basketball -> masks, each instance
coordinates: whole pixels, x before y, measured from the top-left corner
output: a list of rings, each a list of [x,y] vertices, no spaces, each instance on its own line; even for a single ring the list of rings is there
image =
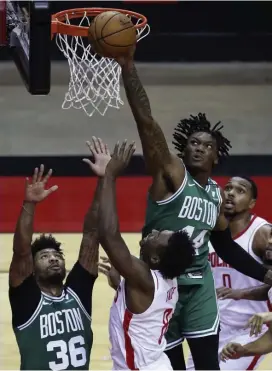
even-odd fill
[[[102,13],[101,13],[94,18],[91,23],[88,32],[88,39],[93,48],[100,56],[113,58],[120,56],[127,55],[132,46],[136,44],[136,30],[131,20],[126,15],[116,11],[107,11]]]

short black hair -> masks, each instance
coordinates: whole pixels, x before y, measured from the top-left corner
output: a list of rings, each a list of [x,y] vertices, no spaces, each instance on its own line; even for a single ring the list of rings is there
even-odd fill
[[[250,177],[242,175],[236,175],[238,176],[234,176],[245,180],[251,185],[251,190],[253,199],[257,200],[258,194],[258,189],[256,184]]]
[[[200,113],[196,116],[190,115],[190,118],[180,120],[180,121],[174,131],[173,137],[174,139],[173,143],[175,147],[179,153],[178,156],[182,157],[187,144],[188,139],[193,133],[200,132],[204,132],[208,133],[216,140],[218,157],[220,159],[229,156],[229,149],[232,147],[229,140],[223,136],[220,130],[223,128],[223,125],[220,126],[221,122],[217,122],[212,128],[210,123],[207,119],[205,113]]]
[[[192,264],[194,259],[195,251],[193,243],[188,236],[187,232],[183,231],[177,231],[169,238],[168,242],[168,246],[164,248],[162,253],[160,257],[160,261],[158,269],[164,278],[168,279],[172,279],[178,277],[186,271]]]
[[[31,245],[32,254],[33,258],[34,258],[37,253],[38,252],[45,249],[53,249],[60,253],[62,257],[64,256],[63,252],[60,246],[61,246],[61,243],[59,242],[50,234],[48,236],[44,234],[41,234],[39,237],[34,240],[34,241]]]

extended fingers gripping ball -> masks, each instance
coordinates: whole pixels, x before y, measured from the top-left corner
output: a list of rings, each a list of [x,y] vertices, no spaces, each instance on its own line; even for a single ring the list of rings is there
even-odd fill
[[[120,56],[127,55],[132,47],[136,44],[137,34],[135,27],[131,20],[128,16],[117,11],[107,11],[99,14],[91,22],[88,33],[88,38],[90,43],[98,54],[104,57],[110,57],[112,58]]]

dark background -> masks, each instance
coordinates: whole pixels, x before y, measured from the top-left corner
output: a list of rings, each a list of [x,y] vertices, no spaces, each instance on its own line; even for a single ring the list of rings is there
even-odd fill
[[[53,1],[51,5],[52,13],[69,8],[82,7],[107,7],[133,10],[146,16],[152,26],[152,31],[137,53],[137,61],[151,61],[160,62],[165,61],[180,62],[188,61],[192,62],[255,61],[272,61],[272,35],[271,2],[253,1],[217,1],[166,2],[143,2],[139,3],[127,1],[68,1]],[[62,60],[63,56],[58,50],[54,42],[52,45],[52,60]],[[0,49],[0,59],[9,59],[8,54],[4,49]],[[24,5],[25,1],[19,4]]]
[[[197,62],[202,61],[263,61],[272,60],[272,35],[271,2],[223,1],[213,2],[201,1],[181,2],[161,3],[139,3],[119,1],[114,2],[110,1],[92,1],[91,6],[113,7],[132,10],[145,15],[152,26],[152,31],[139,50],[136,57],[140,61],[193,61]],[[53,13],[66,8],[65,2],[53,2],[52,8]],[[90,2],[69,2],[69,8],[90,6]],[[61,58],[54,47],[53,47],[53,58]]]

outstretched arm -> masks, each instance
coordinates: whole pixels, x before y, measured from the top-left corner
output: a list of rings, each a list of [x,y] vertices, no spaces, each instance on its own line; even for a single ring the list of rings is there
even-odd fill
[[[258,287],[254,286],[248,288],[242,289],[233,289],[225,287],[218,288],[216,291],[217,291],[217,295],[218,299],[226,299],[245,300],[262,301],[266,301],[268,298],[268,292],[270,288],[270,286],[266,284],[263,285],[257,286]]]
[[[228,226],[228,222],[224,215],[224,194],[221,189],[221,194],[223,201],[221,208],[220,213],[215,229],[211,234],[210,241],[219,257],[225,262],[229,264],[241,273],[260,281],[268,284],[272,284],[272,271],[269,270],[261,264],[259,263],[252,257],[239,245],[232,239],[230,230]]]
[[[179,158],[171,154],[165,137],[161,128],[152,116],[150,104],[147,94],[140,80],[132,58],[121,61],[122,71],[122,76],[127,97],[130,106],[137,126],[142,145],[144,158],[147,166],[148,172],[154,177],[159,174],[166,176],[172,181],[173,185],[176,189],[180,186],[184,178],[185,171]]]
[[[132,285],[136,286],[144,290],[148,290],[150,281],[153,282],[150,272],[145,263],[132,256],[120,233],[116,202],[116,178],[119,172],[125,168],[135,150],[134,144],[130,145],[125,151],[125,144],[124,142],[119,151],[119,145],[116,145],[112,159],[108,165],[104,179],[100,196],[99,223],[99,238],[102,246],[109,258],[112,264],[120,274],[122,276]]]
[[[58,188],[56,185],[47,190],[45,189],[47,182],[52,174],[52,170],[49,170],[48,174],[43,178],[44,166],[41,164],[40,169],[36,168],[33,175],[32,181],[30,184],[28,177],[26,180],[24,200],[17,223],[13,241],[13,254],[9,272],[9,285],[12,287],[17,287],[28,277],[33,273],[33,262],[31,250],[31,245],[33,233],[33,226],[35,210],[37,203],[43,200]]]
[[[98,219],[99,197],[102,184],[102,178],[98,178],[96,189],[92,203],[87,212],[85,216],[83,227],[83,234],[80,248],[78,261],[84,269],[85,269],[91,274],[95,276],[98,274],[98,264],[99,250],[98,229],[98,225],[97,221]]]
[[[255,341],[249,343],[244,345],[237,343],[230,343],[225,346],[222,351],[220,355],[220,359],[225,362],[229,359],[238,359],[242,357],[246,357],[258,355],[264,355],[272,352],[272,331],[270,326],[268,331]]]
[[[269,328],[266,333],[261,336],[260,338],[253,342],[246,344],[243,346],[245,350],[245,357],[249,356],[260,355],[264,355],[269,353],[272,352],[272,332],[271,328]]]
[[[98,215],[100,194],[102,186],[102,178],[105,174],[106,167],[111,158],[107,145],[104,144],[100,138],[92,137],[92,145],[88,140],[87,144],[94,159],[94,163],[88,159],[83,159],[98,176],[97,184],[93,200],[88,210],[84,220],[83,229],[83,235],[80,248],[78,260],[82,267],[86,269],[91,275],[97,276],[98,272],[99,243],[98,232]]]

